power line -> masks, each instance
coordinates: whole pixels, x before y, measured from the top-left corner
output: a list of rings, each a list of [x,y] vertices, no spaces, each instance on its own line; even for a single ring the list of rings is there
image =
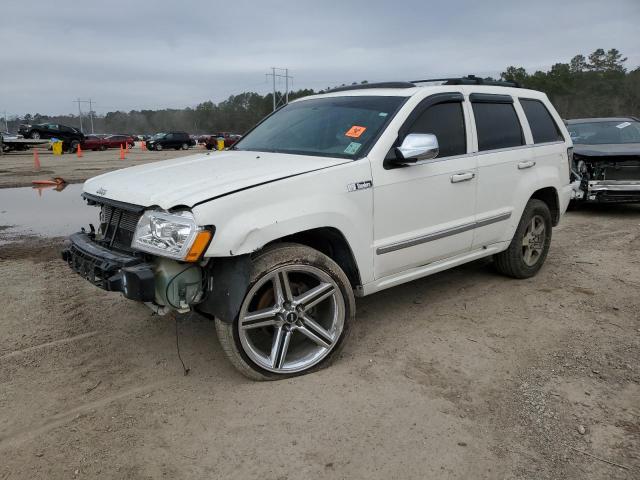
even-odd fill
[[[266,77],[272,76],[273,86],[273,110],[275,111],[281,103],[285,106],[288,102],[289,90],[289,80],[295,78],[288,75],[288,68],[282,68],[272,67],[272,73],[265,74]],[[284,98],[276,99],[276,77],[285,79],[285,94]],[[276,74],[276,71],[281,72]],[[284,72],[284,75],[281,73]]]
[[[92,135],[94,133],[93,116],[93,110],[92,99],[90,98],[87,100],[81,100],[79,97],[78,99],[74,101],[74,103],[78,103],[79,121],[80,125],[80,131],[83,132],[82,118],[81,103],[88,103],[89,105],[89,114],[91,130]]]

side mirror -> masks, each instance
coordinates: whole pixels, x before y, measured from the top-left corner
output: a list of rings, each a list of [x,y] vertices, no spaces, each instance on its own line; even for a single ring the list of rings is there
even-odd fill
[[[412,133],[405,137],[400,147],[396,148],[397,159],[393,163],[404,165],[411,165],[418,164],[424,161],[433,159],[437,157],[439,153],[439,146],[437,138],[434,134],[424,134]]]

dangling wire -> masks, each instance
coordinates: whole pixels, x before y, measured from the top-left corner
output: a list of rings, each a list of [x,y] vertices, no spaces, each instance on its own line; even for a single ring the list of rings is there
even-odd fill
[[[186,377],[189,373],[191,368],[187,368],[181,356],[179,344],[178,323],[178,317],[174,313],[175,327],[176,342],[177,354],[179,359],[182,365],[184,374]]]

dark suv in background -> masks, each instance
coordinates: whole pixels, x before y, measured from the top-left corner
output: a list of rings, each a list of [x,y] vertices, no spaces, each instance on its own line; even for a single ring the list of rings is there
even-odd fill
[[[147,143],[147,147],[151,150],[157,150],[159,151],[168,148],[173,148],[177,150],[181,149],[186,150],[191,146],[195,146],[195,141],[185,132],[169,132],[167,133],[159,133],[153,136]]]
[[[50,139],[55,138],[63,141],[63,149],[71,151],[75,151],[80,144],[85,140],[84,134],[77,129],[73,127],[58,124],[46,123],[33,125],[27,124],[23,124],[19,126],[18,133],[29,139]]]

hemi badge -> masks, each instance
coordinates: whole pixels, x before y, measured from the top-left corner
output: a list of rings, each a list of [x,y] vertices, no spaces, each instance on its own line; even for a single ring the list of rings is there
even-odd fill
[[[349,184],[347,186],[347,191],[350,192],[371,188],[373,184],[371,180],[367,180]]]
[[[103,196],[107,193],[106,189],[105,189],[102,187],[96,191],[96,193],[102,196]]]

